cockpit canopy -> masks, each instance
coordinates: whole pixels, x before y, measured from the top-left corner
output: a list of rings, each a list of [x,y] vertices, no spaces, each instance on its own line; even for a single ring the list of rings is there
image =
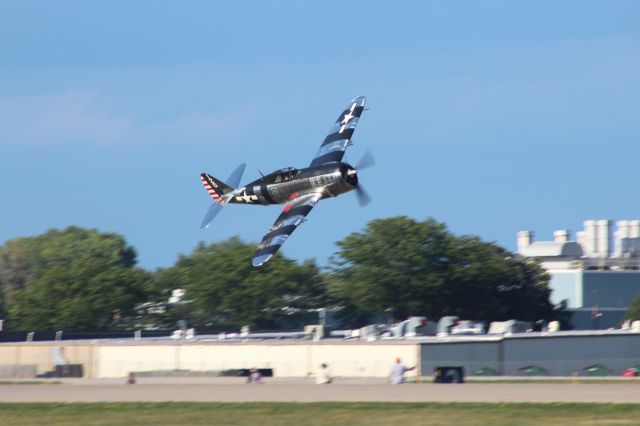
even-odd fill
[[[274,176],[274,180],[272,181],[275,183],[284,182],[290,180],[298,173],[298,169],[292,167],[288,167],[276,171],[270,174],[270,176]]]
[[[285,182],[290,180],[299,173],[298,169],[291,167],[280,169],[262,177],[259,181],[269,184],[270,183],[278,183]]]

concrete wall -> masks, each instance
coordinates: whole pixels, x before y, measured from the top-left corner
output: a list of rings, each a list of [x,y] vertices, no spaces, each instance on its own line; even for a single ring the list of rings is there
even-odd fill
[[[395,357],[401,357],[407,365],[417,365],[419,352],[418,344],[376,344],[344,343],[330,344],[322,343],[258,344],[247,343],[231,344],[179,344],[140,346],[101,346],[97,348],[97,362],[96,377],[123,377],[130,371],[139,371],[180,369],[201,371],[246,368],[273,368],[275,376],[286,377],[302,377],[314,374],[323,362],[329,364],[332,375],[354,377],[387,377]]]
[[[205,343],[193,342],[125,343],[121,344],[109,343],[81,344],[65,341],[58,343],[51,342],[23,343],[6,343],[0,345],[0,365],[16,365],[33,364],[39,372],[53,370],[53,348],[60,346],[66,362],[83,364],[86,377],[124,377],[132,371],[172,370],[176,369],[201,371],[246,368],[272,368],[277,377],[302,377],[315,374],[321,363],[328,363],[333,376],[362,377],[386,377],[396,357],[401,357],[406,365],[419,367],[419,344],[407,342],[388,343],[332,342],[314,342]],[[419,372],[410,372],[413,376]]]
[[[53,358],[53,352],[55,347],[62,347],[61,351],[67,364],[84,364],[85,376],[92,377],[95,364],[93,355],[94,351],[93,345],[73,345],[38,342],[39,343],[7,343],[0,345],[0,364],[9,365],[35,365],[38,372],[50,371],[54,369]]]
[[[0,365],[0,379],[27,379],[36,377],[37,370],[35,365],[31,365],[25,364],[18,365],[14,364],[10,365]]]
[[[362,344],[351,347],[347,350],[341,350],[340,345],[332,345],[324,344],[311,347],[312,351],[311,364],[312,368],[317,369],[322,362],[327,362],[330,366],[333,375],[340,376],[363,377],[385,377],[389,375],[393,363],[396,357],[400,357],[406,366],[416,366],[418,370],[407,373],[407,376],[420,375],[419,349],[420,345],[414,344],[393,345],[389,344],[373,344]]]
[[[107,346],[101,345],[96,345],[95,373],[95,377],[123,377],[132,371],[171,370],[180,369],[179,356],[180,345],[111,345]]]

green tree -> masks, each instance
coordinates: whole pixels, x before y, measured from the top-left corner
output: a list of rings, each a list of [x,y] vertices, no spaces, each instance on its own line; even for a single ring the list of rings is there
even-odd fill
[[[554,310],[549,300],[550,292],[548,285],[549,277],[536,262],[526,262],[493,243],[487,243],[474,236],[453,237],[448,256],[451,260],[447,280],[447,295],[448,305],[454,315],[478,319],[495,320],[516,319],[532,321],[554,318]]]
[[[329,290],[336,302],[361,314],[379,317],[390,311],[396,320],[412,315],[424,315],[434,319],[446,315],[456,315],[464,318],[490,321],[515,318],[532,321],[553,316],[553,308],[549,301],[548,277],[538,265],[517,260],[509,252],[495,244],[483,242],[476,237],[466,236],[457,237],[448,232],[445,225],[432,219],[419,222],[405,216],[371,221],[363,232],[353,233],[338,243],[339,251],[331,260],[332,285]]]
[[[105,329],[116,325],[115,317],[130,316],[136,303],[145,300],[146,288],[149,284],[150,274],[135,267],[136,251],[119,235],[74,227],[63,230],[52,230],[40,236],[11,240],[0,249],[0,277],[5,283],[10,328],[39,330],[48,329]]]
[[[640,295],[639,293],[632,301],[629,307],[626,312],[625,317],[625,319],[628,319],[632,321],[636,320],[640,320]]]
[[[0,280],[0,319],[6,319],[6,314],[5,295],[5,290],[6,286],[2,280]]]
[[[8,241],[4,245],[0,247],[0,280],[2,280],[4,285],[4,296],[9,303],[15,291],[24,289],[26,283],[38,267],[38,255],[36,254],[37,238],[20,238]]]
[[[369,315],[381,315],[390,307],[395,318],[403,318],[411,314],[417,314],[422,311],[435,312],[443,297],[432,297],[443,288],[446,249],[449,243],[449,236],[444,225],[431,220],[419,223],[405,217],[370,221],[365,231],[353,233],[337,243],[339,250],[331,262],[334,281],[331,287],[331,292],[337,302],[352,307]]]
[[[201,243],[189,256],[182,256],[174,267],[161,271],[156,283],[160,292],[167,296],[171,289],[182,288],[186,290],[185,300],[189,300],[187,318],[193,326],[212,328],[237,328],[244,325],[260,328],[272,328],[287,322],[294,311],[323,307],[326,300],[325,282],[314,262],[310,261],[299,264],[278,254],[264,267],[257,269],[252,267],[250,261],[256,245],[244,243],[237,238],[232,238],[226,241],[205,246]]]

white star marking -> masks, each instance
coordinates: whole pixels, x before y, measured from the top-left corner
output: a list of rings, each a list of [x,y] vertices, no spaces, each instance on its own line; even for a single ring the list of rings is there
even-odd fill
[[[349,113],[345,115],[341,123],[344,125],[347,125],[350,120],[355,117],[351,114],[351,110]]]
[[[349,112],[344,116],[342,121],[341,122],[342,125],[338,133],[342,133],[345,128],[348,124],[354,117],[353,112],[357,104],[353,103],[351,107]]]
[[[251,203],[255,200],[257,200],[257,196],[255,195],[248,195],[246,194],[246,190],[243,190],[243,195],[241,196],[237,196],[236,199],[238,201],[242,201],[247,203]]]

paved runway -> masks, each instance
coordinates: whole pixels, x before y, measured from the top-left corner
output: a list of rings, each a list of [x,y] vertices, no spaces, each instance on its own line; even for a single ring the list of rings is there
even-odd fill
[[[240,378],[143,378],[133,385],[126,385],[124,379],[87,379],[65,380],[63,384],[0,385],[0,402],[23,402],[172,401],[217,402],[282,401],[297,401],[301,402],[324,401],[437,402],[587,402],[640,403],[640,385],[631,383],[596,384],[512,383],[419,384],[389,385],[379,379],[343,379],[329,385],[315,385],[312,381],[303,379],[266,379],[262,385],[248,385]]]

